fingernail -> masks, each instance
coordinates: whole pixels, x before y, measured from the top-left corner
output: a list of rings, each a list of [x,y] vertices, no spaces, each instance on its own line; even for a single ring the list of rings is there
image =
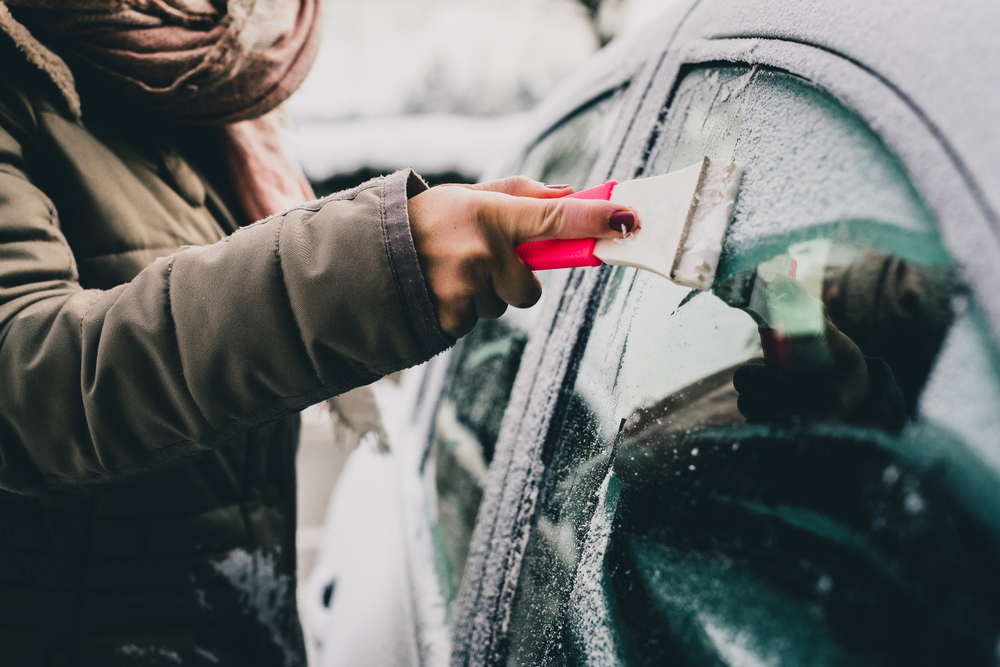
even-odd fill
[[[634,214],[630,211],[617,211],[611,215],[609,222],[609,226],[612,230],[621,231],[626,234],[631,232],[634,226],[635,220]]]
[[[552,189],[563,189],[568,188],[571,186],[567,184],[546,184],[546,187]]]

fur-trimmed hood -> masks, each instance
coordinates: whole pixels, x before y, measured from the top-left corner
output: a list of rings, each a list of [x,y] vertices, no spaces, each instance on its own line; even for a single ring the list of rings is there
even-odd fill
[[[0,30],[9,35],[17,47],[29,61],[44,73],[56,86],[67,104],[69,111],[76,117],[81,116],[81,103],[77,92],[73,75],[63,59],[33,37],[29,30],[14,18],[5,2],[0,1]]]

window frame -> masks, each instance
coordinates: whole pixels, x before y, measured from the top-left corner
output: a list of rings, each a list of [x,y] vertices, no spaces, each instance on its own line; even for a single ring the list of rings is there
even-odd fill
[[[452,664],[483,664],[484,656],[497,653],[480,642],[484,630],[493,641],[501,638],[490,630],[497,622],[506,625],[506,620],[495,614],[509,614],[511,598],[517,579],[517,564],[498,557],[498,548],[506,548],[529,529],[534,515],[534,500],[520,491],[535,488],[543,470],[536,465],[522,466],[525,461],[538,459],[536,451],[524,460],[516,443],[531,442],[530,434],[548,433],[554,416],[566,406],[560,390],[578,360],[562,350],[582,348],[589,328],[586,324],[596,307],[590,295],[599,295],[607,273],[574,271],[555,277],[546,289],[550,293],[529,336],[508,405],[490,468],[489,480],[477,518],[462,585],[458,595],[453,635]],[[660,51],[654,51],[652,60],[634,58],[627,67],[618,68],[586,88],[586,94],[545,117],[555,119],[538,130],[507,171],[516,171],[534,147],[582,110],[625,88],[619,112],[587,180],[587,187],[607,180],[610,167],[617,159],[650,82]],[[484,614],[491,614],[487,623],[483,623]]]
[[[426,466],[432,450],[436,416],[445,393],[455,351],[451,348],[423,365],[419,372],[419,381],[385,403],[401,403],[412,407],[403,418],[407,425],[406,430],[393,432],[406,441],[396,443],[404,485],[400,492],[405,496],[402,508],[410,553],[407,566],[412,591],[414,643],[420,654],[422,664],[444,664],[451,649],[444,594],[437,585],[438,579],[429,518],[423,504]],[[516,161],[502,173],[513,173],[535,146],[591,105],[616,94],[624,88],[622,103],[610,135],[620,132],[621,119],[626,117],[626,110],[639,63],[633,62],[631,67],[617,69],[587,87],[582,97],[576,92],[569,110],[542,116],[546,123],[536,123],[537,135],[517,156]],[[529,343],[521,362],[522,368],[538,362],[538,355],[528,358],[531,341],[551,325],[559,304],[548,301],[529,335]],[[546,290],[551,294],[565,294],[565,281],[557,276]],[[610,160],[602,147],[597,162]],[[476,557],[470,550],[469,563]],[[593,168],[590,178],[600,171]],[[483,521],[477,516],[477,528]],[[604,145],[615,145],[613,140]]]
[[[942,135],[913,102],[878,73],[821,47],[778,39],[743,38],[693,39],[665,47],[633,85],[615,128],[590,176],[592,182],[640,177],[648,172],[659,129],[684,74],[693,66],[717,64],[771,67],[801,77],[824,89],[863,120],[899,160],[913,184],[937,218],[943,240],[961,270],[962,277],[980,300],[996,338],[1000,339],[1000,300],[988,298],[1000,285],[1000,269],[989,260],[1000,256],[1000,244],[986,208],[977,200],[975,182],[967,177]],[[507,654],[509,625],[523,559],[534,522],[541,484],[561,429],[561,421],[596,310],[611,270],[605,266],[592,269],[575,269],[562,284],[549,288],[562,291],[560,299],[551,299],[531,338],[517,379],[500,434],[486,492],[474,533],[456,621],[451,664],[469,666],[504,664]]]

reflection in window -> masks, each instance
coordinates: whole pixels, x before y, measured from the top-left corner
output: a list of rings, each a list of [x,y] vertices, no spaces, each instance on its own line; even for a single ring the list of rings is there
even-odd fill
[[[1000,451],[995,438],[1000,419],[1000,365],[973,302],[957,283],[931,218],[894,158],[864,124],[821,90],[788,74],[732,66],[692,70],[683,80],[660,133],[651,175],[686,166],[703,156],[740,161],[747,169],[713,292],[691,292],[657,276],[626,268],[604,269],[599,305],[543,485],[511,619],[509,665],[993,665],[1000,636]]]
[[[500,320],[479,322],[474,330],[460,341],[453,352],[444,392],[435,414],[431,446],[424,472],[437,568],[442,591],[449,607],[456,597],[463,575],[475,520],[485,487],[488,469],[530,328],[540,305],[524,311],[510,310]],[[564,183],[581,189],[609,132],[620,105],[621,91],[608,95],[585,107],[546,136],[531,151],[521,172],[537,180]],[[539,275],[544,287],[551,278],[550,272]]]
[[[543,182],[558,184],[568,184],[577,189],[584,187],[592,167],[609,135],[620,110],[625,88],[607,94],[586,106],[536,143],[529,152],[521,169],[521,173]]]

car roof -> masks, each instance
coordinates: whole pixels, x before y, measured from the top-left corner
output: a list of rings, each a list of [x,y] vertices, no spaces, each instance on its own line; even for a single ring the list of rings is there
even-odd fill
[[[945,3],[934,0],[904,0],[872,2],[860,0],[702,0],[693,4],[678,34],[678,40],[737,38],[768,38],[813,45],[854,62],[890,86],[933,126],[969,179],[980,192],[994,222],[1000,209],[1000,133],[995,130],[1000,114],[1000,86],[994,85],[1000,73],[1000,42],[995,35],[1000,22],[1000,3],[984,0],[961,0]]]

